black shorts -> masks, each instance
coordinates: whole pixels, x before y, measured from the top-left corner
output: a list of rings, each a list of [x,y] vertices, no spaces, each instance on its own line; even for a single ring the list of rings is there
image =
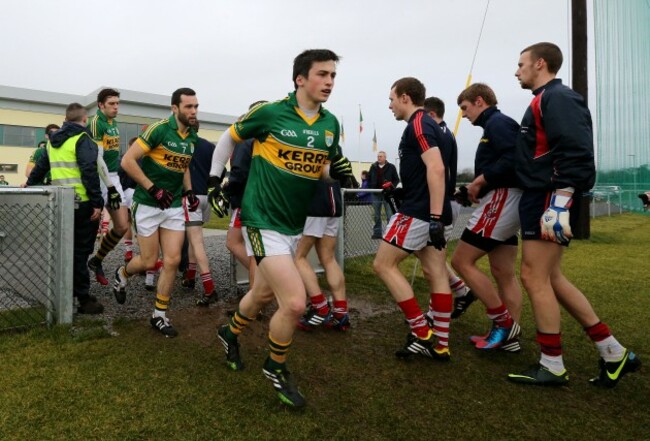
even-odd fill
[[[521,232],[522,240],[542,240],[541,235],[541,218],[543,214],[549,206],[551,197],[553,193],[552,191],[534,191],[524,190],[519,205],[519,214],[521,226]],[[570,224],[572,231],[576,228],[581,205],[582,193],[577,190],[572,199],[572,205],[569,211],[570,217]]]
[[[495,239],[482,237],[482,235],[474,232],[466,228],[463,232],[460,239],[468,244],[488,253],[492,251],[500,245],[507,245],[518,246],[518,237],[514,235],[504,241],[500,241]]]

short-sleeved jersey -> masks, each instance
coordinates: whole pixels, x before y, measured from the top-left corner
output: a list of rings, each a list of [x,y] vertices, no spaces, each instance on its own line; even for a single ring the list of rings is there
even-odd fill
[[[426,165],[420,156],[431,148],[436,147],[440,149],[442,158],[445,163],[445,177],[447,182],[449,177],[447,172],[448,166],[446,162],[451,156],[451,152],[447,151],[449,144],[441,142],[444,135],[439,125],[423,109],[417,109],[410,118],[401,139],[398,151],[400,159],[400,174],[404,195],[399,211],[406,215],[428,222],[430,214],[430,205]],[[447,225],[451,224],[451,207],[448,195],[446,191],[443,206],[442,220]]]
[[[91,132],[93,139],[99,147],[104,150],[103,158],[107,166],[109,172],[118,172],[120,157],[120,139],[119,130],[115,119],[109,119],[98,109],[96,115],[88,121],[87,126]]]
[[[310,119],[299,109],[294,92],[290,94],[285,99],[261,105],[252,109],[241,121],[230,127],[230,133],[237,143],[254,137],[251,167],[242,204],[241,219],[244,226],[273,230],[285,235],[296,235],[302,232],[310,203],[316,189],[316,185],[328,160],[338,152],[339,135],[340,131],[337,118],[321,107],[320,111]]]
[[[157,187],[165,189],[173,194],[174,198],[171,207],[180,207],[182,203],[183,181],[184,174],[189,166],[195,147],[198,142],[198,137],[194,129],[190,128],[186,133],[180,133],[175,117],[171,115],[170,117],[150,125],[139,136],[137,143],[145,152],[141,165],[143,172]],[[144,205],[157,206],[155,199],[148,193],[146,189],[138,185],[134,193],[133,200]]]

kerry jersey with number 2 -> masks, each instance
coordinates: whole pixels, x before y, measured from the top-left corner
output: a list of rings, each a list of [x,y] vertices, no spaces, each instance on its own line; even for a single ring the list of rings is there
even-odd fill
[[[323,108],[310,119],[299,108],[293,92],[287,98],[255,107],[239,122],[230,127],[230,134],[238,143],[248,138],[254,138],[251,168],[242,204],[241,219],[244,226],[272,230],[288,235],[296,235],[302,232],[310,203],[325,165],[338,151],[339,133],[339,123],[333,115]]]

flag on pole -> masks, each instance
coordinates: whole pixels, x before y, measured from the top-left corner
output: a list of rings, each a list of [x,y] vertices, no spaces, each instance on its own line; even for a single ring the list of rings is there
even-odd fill
[[[362,133],[363,131],[363,118],[361,110],[361,108],[359,105],[359,132]]]
[[[374,128],[374,132],[372,140],[372,150],[373,152],[377,152],[378,148],[376,130],[376,128]]]
[[[343,122],[341,122],[341,123],[340,142],[343,143],[345,142],[345,138],[344,127]]]

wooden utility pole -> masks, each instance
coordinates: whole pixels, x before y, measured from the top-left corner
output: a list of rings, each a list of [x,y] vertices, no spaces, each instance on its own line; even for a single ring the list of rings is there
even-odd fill
[[[588,85],[587,62],[587,15],[586,0],[571,0],[572,5],[572,85],[574,90],[584,97],[585,103],[588,103]],[[590,215],[589,210],[591,197],[584,197],[581,204],[580,211],[576,227],[573,233],[575,239],[589,239],[590,235]]]

